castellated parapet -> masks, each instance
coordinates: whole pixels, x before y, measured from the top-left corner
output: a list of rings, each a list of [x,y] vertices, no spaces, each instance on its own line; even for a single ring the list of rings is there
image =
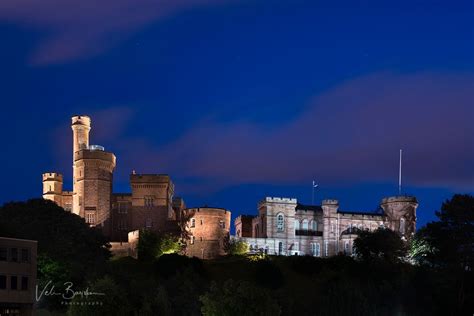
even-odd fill
[[[42,175],[43,183],[43,198],[56,202],[58,205],[62,205],[63,182],[63,176],[58,173],[45,173]]]

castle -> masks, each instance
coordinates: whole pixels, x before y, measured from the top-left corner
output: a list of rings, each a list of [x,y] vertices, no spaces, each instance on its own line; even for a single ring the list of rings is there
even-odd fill
[[[55,202],[66,210],[82,217],[89,225],[101,228],[105,236],[112,242],[128,242],[129,232],[144,229],[167,234],[182,235],[182,229],[186,230],[190,236],[187,242],[186,252],[190,255],[197,255],[202,258],[211,258],[222,254],[222,245],[224,237],[229,234],[230,218],[230,211],[224,209],[207,207],[187,209],[183,199],[175,196],[175,187],[169,175],[163,174],[137,174],[133,171],[130,177],[131,193],[113,193],[113,173],[116,166],[116,158],[114,154],[106,151],[103,146],[89,144],[89,137],[91,126],[91,120],[89,116],[72,116],[73,148],[73,191],[63,191],[63,177],[61,173],[52,172],[43,174],[43,198],[51,200]],[[197,223],[194,227],[190,227],[191,220]]]
[[[72,116],[73,144],[73,191],[63,191],[63,174],[52,172],[43,174],[43,198],[51,200],[66,210],[83,218],[89,225],[101,228],[105,236],[112,242],[127,243],[132,235],[136,242],[136,231],[144,229],[180,236],[186,236],[186,254],[206,259],[224,255],[224,244],[230,233],[231,212],[226,209],[205,206],[201,207],[187,208],[183,199],[175,196],[175,187],[168,174],[137,174],[133,171],[130,177],[131,193],[113,193],[113,173],[116,166],[116,156],[101,145],[89,145],[89,136],[91,129],[91,119],[87,116]],[[364,229],[373,230],[382,226],[397,231],[405,238],[409,238],[415,232],[417,202],[416,198],[407,196],[396,196],[383,199],[377,212],[362,212],[340,211],[338,200],[323,200],[322,206],[304,205],[291,198],[266,198],[258,204],[258,216],[241,215],[235,219],[235,239],[247,242],[252,252],[262,252],[279,255],[299,255],[330,256],[340,253],[352,254],[353,241],[357,236],[357,232]]]
[[[398,232],[403,238],[408,239],[414,234],[416,226],[416,210],[418,206],[416,198],[408,196],[395,196],[382,199],[379,209],[375,212],[359,212],[339,210],[339,202],[335,200],[323,200],[321,206],[299,204],[294,198],[275,198],[267,197],[258,204],[258,216],[242,215],[236,218],[235,223],[236,238],[250,244],[250,252],[261,252],[278,255],[296,255],[331,256],[341,253],[349,255],[353,254],[353,242],[359,230],[368,230],[372,231],[380,227],[385,227]]]

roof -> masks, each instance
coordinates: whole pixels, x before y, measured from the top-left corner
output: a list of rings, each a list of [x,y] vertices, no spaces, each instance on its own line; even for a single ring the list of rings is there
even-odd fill
[[[322,211],[322,207],[319,205],[306,205],[298,203],[296,207],[296,210],[300,210],[317,211]]]
[[[361,215],[380,216],[385,216],[385,213],[380,209],[375,209],[377,210],[369,211],[339,211],[338,209],[337,213],[342,214],[357,215]]]

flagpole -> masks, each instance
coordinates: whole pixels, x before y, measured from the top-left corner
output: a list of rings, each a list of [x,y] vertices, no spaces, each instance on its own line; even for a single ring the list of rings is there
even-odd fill
[[[399,195],[401,195],[402,178],[402,149],[400,149],[399,156]]]
[[[312,200],[311,205],[314,205],[314,187],[315,183],[313,179],[312,186]]]

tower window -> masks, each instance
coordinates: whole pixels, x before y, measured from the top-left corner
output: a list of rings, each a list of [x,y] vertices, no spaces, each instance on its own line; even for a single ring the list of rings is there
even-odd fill
[[[95,214],[91,212],[90,213],[86,213],[86,219],[85,217],[86,223],[87,223],[91,225],[95,224]]]
[[[402,218],[400,220],[400,225],[399,230],[401,234],[405,234],[405,220],[406,219]]]
[[[154,205],[154,201],[153,197],[149,196],[144,198],[144,203],[146,207],[153,207]]]
[[[195,218],[191,218],[190,223],[190,227],[193,228],[195,227]]]
[[[302,229],[304,230],[308,230],[308,220],[306,219],[304,219],[302,223]]]
[[[278,214],[277,217],[277,231],[281,231],[280,232],[284,230],[284,218],[283,214]]]
[[[224,229],[225,227],[225,222],[222,220],[220,220],[219,223],[220,228]]]

